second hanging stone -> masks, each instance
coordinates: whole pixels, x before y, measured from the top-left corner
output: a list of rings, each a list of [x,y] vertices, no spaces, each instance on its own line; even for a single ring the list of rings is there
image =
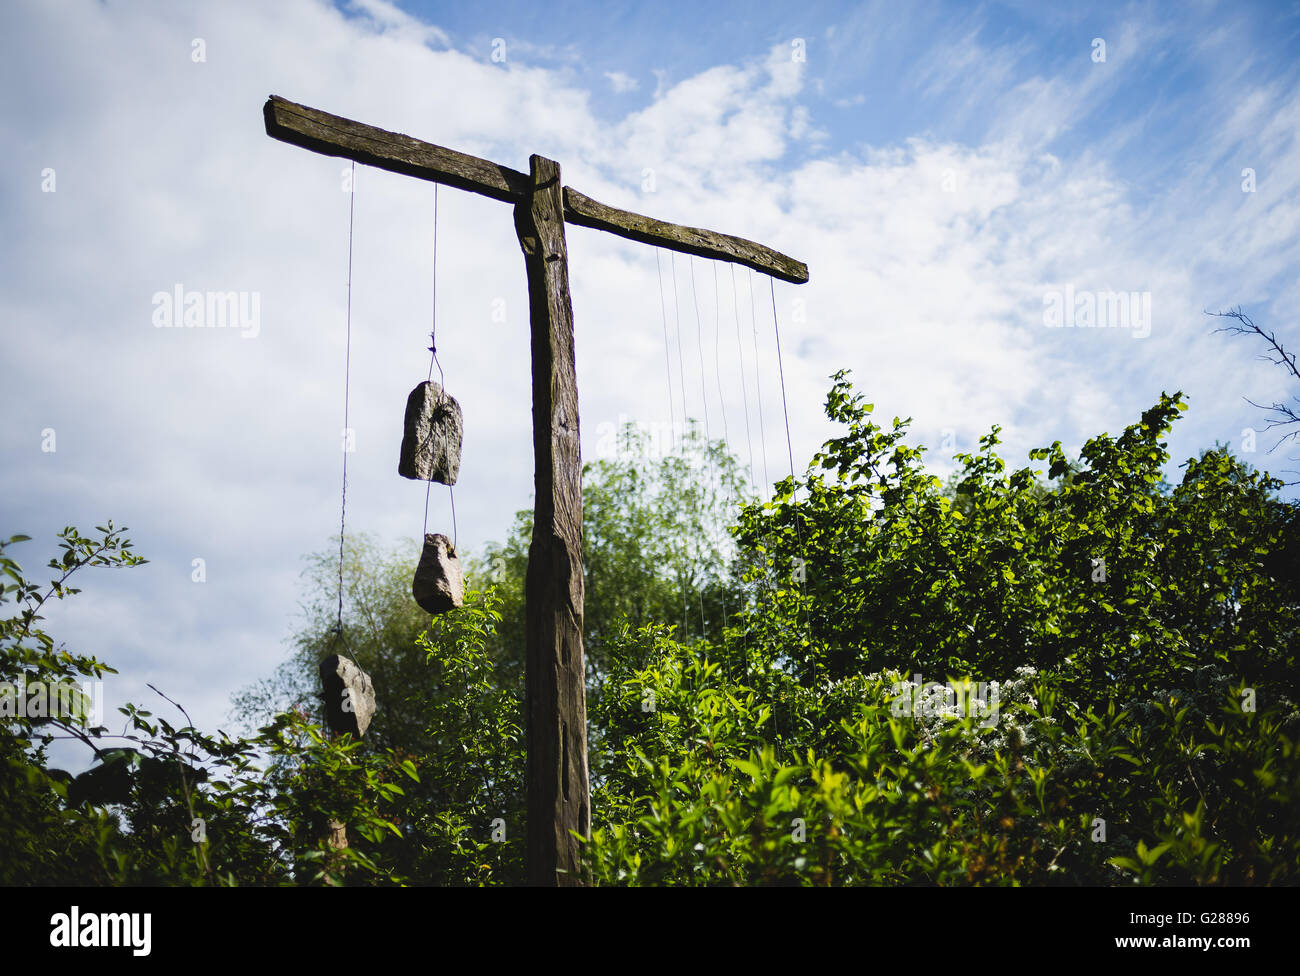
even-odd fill
[[[408,479],[434,481],[453,486],[458,477],[463,436],[463,421],[461,408],[455,399],[445,393],[437,383],[426,381],[418,385],[408,397],[399,465],[399,474]]]
[[[420,559],[413,582],[413,596],[420,607],[430,614],[439,614],[463,606],[464,596],[464,577],[452,541],[442,534],[426,534]]]

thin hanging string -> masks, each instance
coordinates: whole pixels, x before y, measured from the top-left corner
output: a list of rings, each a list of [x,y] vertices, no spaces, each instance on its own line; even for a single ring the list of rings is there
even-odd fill
[[[744,364],[737,290],[735,278],[735,264],[731,268],[731,275],[733,295],[733,307],[736,329],[744,411],[751,487],[756,497],[758,493],[754,467],[754,458],[752,448],[752,440],[748,410],[747,387]]]
[[[720,372],[720,294],[718,280],[718,263],[713,261],[715,301],[715,376],[724,431],[723,441],[726,447],[728,460],[732,455],[732,449],[727,422],[726,408]],[[720,635],[725,651],[726,637],[726,626],[729,619],[726,597],[726,582],[720,588],[722,616]],[[723,493],[721,481],[721,471],[719,471],[719,495]],[[738,495],[733,495],[731,501],[739,503]],[[728,666],[729,674],[732,669]]]
[[[699,309],[694,270],[695,258],[692,254],[689,266],[692,301],[697,321],[697,347],[699,359],[705,430],[705,455],[704,462],[706,477],[712,474],[713,467],[710,462],[711,436],[705,378],[705,370],[702,347],[702,322]],[[702,585],[697,587],[701,622],[701,636],[707,640],[707,632]]]
[[[803,545],[798,510],[794,507],[797,502],[797,486],[793,457],[783,366],[779,334],[779,325],[774,290],[774,280],[769,277],[769,282],[780,380],[787,446],[792,482],[792,517],[800,553],[801,567],[798,581],[801,593],[806,604],[806,552]],[[810,620],[805,613],[804,623],[810,639]]]
[[[795,474],[789,420],[783,369],[783,360],[781,350],[779,334],[779,326],[774,291],[774,280],[769,278],[771,298],[780,381],[787,445],[791,476],[794,480]]]
[[[720,408],[723,426],[723,439],[729,453],[732,450],[720,371],[720,299],[718,283],[717,262],[713,264],[715,292],[715,378],[717,384]]]
[[[343,636],[342,614],[343,602],[344,549],[346,510],[347,470],[349,426],[350,382],[350,349],[354,219],[355,203],[355,176],[356,162],[352,161],[349,189],[349,219],[345,362],[345,392],[343,442],[343,460],[339,548],[338,591],[337,614],[334,635],[335,639],[343,642],[345,653],[356,662]]]
[[[764,495],[770,490],[772,484],[769,476],[766,449],[765,422],[763,412],[763,401],[761,389],[761,368],[759,358],[758,335],[756,319],[756,305],[753,292],[753,283],[754,273],[751,269],[748,280],[749,284],[752,331],[755,359],[755,369],[760,435],[760,442],[764,475]]]
[[[761,381],[762,368],[759,350],[756,311],[756,303],[753,286],[755,273],[751,268],[748,278],[751,318],[751,331],[754,354],[755,370],[756,396],[760,431],[759,437],[764,477],[763,498],[771,490],[772,482],[770,478],[766,448],[766,434]],[[774,728],[779,739],[781,733],[778,703],[774,697],[772,703]],[[764,573],[764,581],[769,589],[774,589],[770,574]]]
[[[432,355],[427,381],[431,381],[432,370],[435,364],[439,367],[440,383],[445,388],[445,376],[436,356],[436,327],[437,305],[437,272],[438,184],[434,183],[434,190],[433,251],[432,288],[432,322],[430,336],[431,342],[430,351]]]
[[[440,396],[446,396],[445,375],[437,356],[436,349],[437,285],[437,240],[438,218],[438,186],[435,182],[433,244],[433,305],[430,344],[431,359],[426,382],[431,382],[433,367],[437,366],[440,376]],[[452,550],[454,555],[459,541],[454,501],[454,490],[450,484],[448,487],[453,526],[453,541]],[[426,496],[424,510],[423,535],[427,535],[427,520],[432,481],[426,482]]]
[[[670,252],[670,268],[673,286],[674,308],[674,319],[679,357],[679,373],[682,398],[683,425],[683,437],[689,421],[686,405],[684,362],[682,354],[680,311],[675,268],[675,252]]]
[[[673,403],[672,390],[671,361],[666,312],[666,304],[664,296],[663,286],[660,248],[656,247],[656,263],[658,275],[659,291],[665,348],[666,367],[668,386],[668,404],[670,412],[671,429],[670,438],[675,442],[677,435],[677,431],[675,423],[675,411]]]
[[[753,280],[754,274],[751,270],[749,282],[751,305],[751,317],[754,329],[754,339],[756,378],[758,389],[760,428],[760,441],[763,446],[763,459],[765,479],[769,491],[772,483],[768,477],[765,428],[763,420],[760,372],[758,362],[758,355],[756,309],[753,292]],[[779,324],[777,319],[773,280],[769,278],[778,363],[788,448],[792,478],[794,472],[784,379],[783,362],[779,339]],[[772,714],[774,727],[777,737],[782,735],[778,704],[774,698],[772,705]],[[802,557],[804,551],[800,528],[796,517],[795,524],[798,547]],[[801,594],[804,589],[804,583],[800,580]]]
[[[699,309],[694,270],[695,256],[691,255],[689,264],[692,299],[697,325],[697,346],[699,358],[702,396],[706,439],[706,446],[710,444],[711,437],[705,378],[705,372],[702,345],[702,322]]]
[[[656,246],[656,262],[659,275],[659,293],[665,343],[665,350],[668,384],[668,402],[671,416],[674,424],[673,435],[676,440],[675,418],[673,404],[670,347],[666,311],[666,303],[663,286],[660,256],[660,249]],[[683,588],[683,621],[682,636],[685,640],[688,609],[685,591]]]
[[[745,420],[748,463],[751,489],[756,500],[758,496],[755,472],[747,394],[747,385],[746,381],[738,299],[738,291],[736,286],[735,265],[731,264],[730,270],[733,296],[733,315],[736,327],[737,343]],[[747,683],[749,679],[749,663],[747,647],[748,627],[747,623],[741,633],[741,648]]]
[[[682,437],[684,442],[689,421],[686,405],[686,385],[684,369],[684,360],[682,352],[682,334],[680,318],[680,308],[675,267],[675,252],[670,251],[670,270],[673,288],[674,308],[674,327],[677,340],[680,386],[682,399],[683,429]],[[688,602],[687,589],[684,585],[682,590],[683,600],[683,624],[682,637],[684,641],[687,637],[688,619]]]

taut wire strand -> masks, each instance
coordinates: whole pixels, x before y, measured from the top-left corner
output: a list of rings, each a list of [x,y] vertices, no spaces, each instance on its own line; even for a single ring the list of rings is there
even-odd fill
[[[430,382],[434,365],[438,368],[440,376],[440,397],[447,397],[444,371],[437,356],[436,344],[437,296],[437,255],[438,233],[438,185],[434,184],[433,259],[433,304],[430,343],[431,360],[426,382]],[[459,541],[454,502],[454,491],[451,485],[448,486],[453,525],[453,542],[452,549],[454,555]],[[432,481],[426,483],[426,495],[424,511],[423,534],[427,535],[427,520]]]
[[[739,359],[746,432],[751,488],[757,497],[757,490],[749,415],[748,410],[747,387],[745,372],[738,301],[738,295],[735,278],[735,264],[731,268],[731,274],[733,294],[733,311],[735,320]]]
[[[753,292],[753,283],[754,273],[751,269],[748,281],[749,286],[752,330],[755,359],[756,388],[760,431],[760,443],[764,476],[764,494],[771,489],[771,481],[769,475],[766,450],[766,440],[761,387],[761,367],[759,358],[758,339],[758,333],[756,319],[756,305]]]
[[[356,186],[355,178],[356,164],[352,161],[349,189],[349,219],[345,359],[345,380],[342,481],[339,545],[338,593],[335,639],[342,642],[346,653],[356,662],[343,636],[342,620],[347,477],[347,466],[350,432],[350,351],[354,221]]]
[[[656,247],[655,252],[659,286],[659,294],[665,346],[666,367],[668,384],[668,404],[670,412],[670,438],[675,442],[677,435],[675,420],[675,409],[673,404],[672,391],[671,362],[666,313],[666,306],[663,289],[661,258],[661,249]]]

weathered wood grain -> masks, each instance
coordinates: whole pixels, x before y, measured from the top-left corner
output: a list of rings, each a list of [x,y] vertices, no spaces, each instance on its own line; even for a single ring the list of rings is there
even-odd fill
[[[579,842],[570,831],[590,836],[590,804],[587,753],[583,632],[582,508],[578,405],[572,317],[559,163],[536,155],[530,158],[532,193],[514,207],[516,230],[525,259],[530,303],[535,471],[535,513],[526,579],[527,865],[530,885],[571,886],[586,882],[579,870]]]
[[[364,164],[463,189],[516,205],[532,192],[529,175],[471,155],[311,108],[271,95],[263,107],[266,130],[271,137],[326,155],[350,159]],[[753,241],[700,228],[670,223],[605,205],[568,186],[563,188],[563,219],[574,224],[610,232],[629,239],[703,257],[736,263],[793,283],[808,282],[807,264]]]
[[[272,95],[263,106],[266,131],[273,138],[323,154],[351,159],[361,163],[478,193],[506,202],[515,203],[529,191],[530,180],[527,175],[483,159],[304,106]]]
[[[570,223],[606,231],[630,239],[708,258],[740,264],[771,275],[779,279],[799,284],[808,282],[808,269],[804,263],[752,241],[703,229],[670,223],[602,204],[569,187],[564,187],[565,219]]]

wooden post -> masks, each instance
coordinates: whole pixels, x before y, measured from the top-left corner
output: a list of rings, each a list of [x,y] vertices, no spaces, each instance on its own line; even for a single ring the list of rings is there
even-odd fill
[[[531,885],[575,885],[584,882],[578,872],[579,842],[572,832],[587,838],[590,827],[583,636],[584,580],[582,560],[582,513],[579,423],[572,317],[559,163],[536,155],[531,157],[531,192],[515,206],[515,222],[527,273],[531,330],[535,491],[534,521],[526,580],[527,875]]]
[[[809,279],[805,263],[743,238],[668,222],[607,206],[561,184],[559,163],[532,155],[529,175],[483,159],[271,96],[262,109],[269,136],[317,152],[478,193],[513,205],[517,232],[524,255],[530,302],[536,502],[526,582],[527,865],[530,884],[551,886],[584,884],[577,870],[579,843],[572,833],[589,836],[590,804],[586,740],[585,667],[582,639],[583,602],[581,467],[573,327],[564,226],[565,221],[688,254],[735,263],[799,285]]]

